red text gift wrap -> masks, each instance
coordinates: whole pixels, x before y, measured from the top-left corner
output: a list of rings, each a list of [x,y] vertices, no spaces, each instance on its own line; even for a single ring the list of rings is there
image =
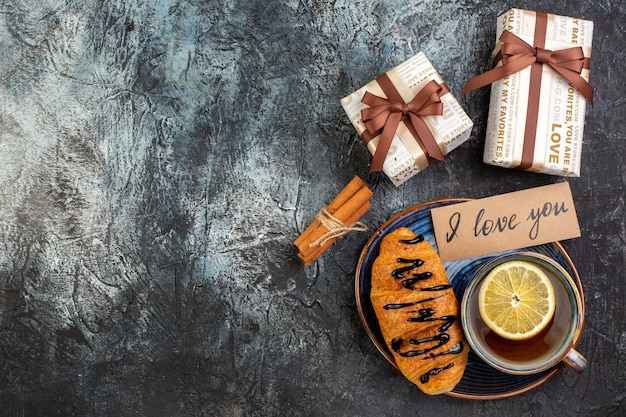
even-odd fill
[[[492,83],[483,162],[494,165],[554,175],[580,177],[580,166],[586,106],[586,101],[593,102],[593,90],[589,83],[589,67],[591,52],[593,22],[586,20],[524,10],[512,9],[498,18],[496,47],[494,51],[494,68],[466,82],[464,93]]]
[[[342,99],[341,104],[362,140],[372,154],[371,171],[382,170],[391,180],[397,186],[427,167],[433,159],[443,160],[446,154],[467,140],[470,136],[473,123],[461,107],[424,54],[420,53],[375,79],[360,89]]]

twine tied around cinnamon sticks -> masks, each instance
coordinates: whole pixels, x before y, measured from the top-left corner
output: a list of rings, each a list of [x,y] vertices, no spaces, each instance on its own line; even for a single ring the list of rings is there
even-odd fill
[[[323,245],[331,239],[335,238],[339,238],[352,231],[366,231],[368,230],[367,226],[360,222],[356,222],[351,226],[346,225],[340,220],[335,217],[325,209],[321,209],[315,219],[324,227],[328,230],[325,234],[315,241],[310,243],[308,247],[314,247]]]
[[[311,264],[321,255],[338,239],[353,231],[364,231],[368,230],[364,224],[358,221],[371,207],[369,199],[374,195],[361,178],[355,176],[331,202],[328,206],[319,211],[314,220],[294,242],[299,251],[298,256],[307,266]]]

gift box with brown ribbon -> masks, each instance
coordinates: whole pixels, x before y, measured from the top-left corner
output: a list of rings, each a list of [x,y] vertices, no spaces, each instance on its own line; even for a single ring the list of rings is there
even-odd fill
[[[440,76],[422,52],[383,74],[363,87],[342,99],[341,104],[360,137],[373,156],[370,171],[383,171],[391,180],[397,186],[426,168],[435,160],[445,160],[445,155],[469,139],[473,123],[461,107]]]
[[[493,54],[494,68],[467,81],[464,93],[491,84],[491,92],[483,162],[494,165],[562,176],[580,176],[580,167],[584,125],[587,101],[593,104],[593,89],[588,82],[592,40],[593,22],[586,20],[526,10],[511,9],[498,18],[496,47]]]

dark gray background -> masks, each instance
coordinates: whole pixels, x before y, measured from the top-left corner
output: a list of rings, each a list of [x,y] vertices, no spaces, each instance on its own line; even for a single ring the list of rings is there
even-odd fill
[[[488,0],[345,1],[3,0],[0,6],[0,416],[537,416],[626,416],[625,241],[625,61],[626,3],[618,0],[494,1]],[[590,360],[590,368],[579,376],[566,368],[536,390],[505,400],[477,401],[423,395],[384,360],[362,329],[355,303],[353,285],[356,262],[369,233],[354,233],[334,245],[314,266],[302,267],[291,243],[313,218],[355,174],[365,179],[375,193],[372,210],[362,220],[373,229],[404,208],[429,200],[448,197],[481,197],[558,182],[563,178],[490,167],[481,163],[489,88],[461,97],[464,80],[488,68],[497,15],[514,6],[595,20],[592,82],[596,91],[594,108],[588,107],[581,178],[570,179],[583,237],[563,243],[579,269],[585,290],[587,322],[579,348]],[[369,156],[339,104],[342,97],[421,50],[426,53],[475,123],[471,140],[397,189],[382,173],[368,174]]]

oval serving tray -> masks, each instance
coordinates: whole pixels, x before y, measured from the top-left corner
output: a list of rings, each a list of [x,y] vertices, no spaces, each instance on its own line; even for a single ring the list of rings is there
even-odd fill
[[[468,201],[467,199],[444,199],[427,202],[407,209],[396,215],[379,227],[364,247],[357,265],[355,279],[355,293],[358,311],[365,329],[375,346],[391,365],[397,368],[394,358],[386,346],[369,298],[371,287],[371,267],[379,252],[379,246],[383,236],[400,227],[408,227],[418,234],[422,234],[437,251],[430,213],[432,208]],[[491,367],[470,351],[468,362],[463,378],[452,391],[446,395],[472,399],[492,399],[508,397],[525,392],[540,385],[555,375],[562,365],[557,366],[537,374],[520,376],[503,373]],[[478,267],[501,253],[512,253],[517,251],[507,251],[480,257],[444,263],[449,280],[453,286],[459,305],[466,285]],[[520,249],[540,253],[554,259],[566,269],[574,279],[584,300],[583,289],[578,273],[569,256],[559,242],[557,242]],[[574,345],[578,344],[582,331],[579,331]]]

